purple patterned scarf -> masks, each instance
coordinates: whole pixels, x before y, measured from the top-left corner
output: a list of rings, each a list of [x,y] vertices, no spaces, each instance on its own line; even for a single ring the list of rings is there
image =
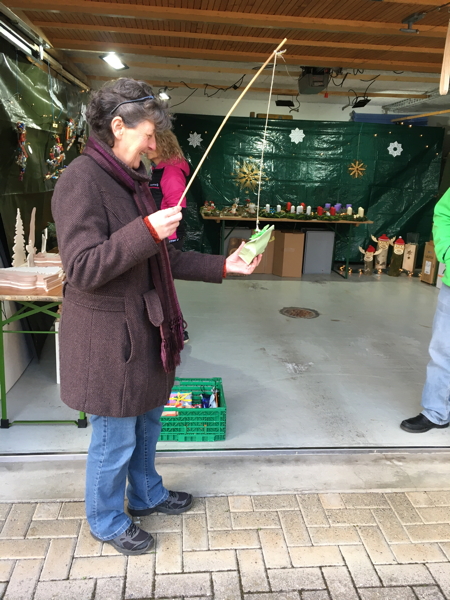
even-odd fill
[[[180,353],[184,346],[183,335],[183,318],[177,297],[172,275],[166,242],[163,240],[159,245],[159,252],[149,259],[151,276],[163,308],[164,320],[160,328],[161,340],[161,356],[165,372],[172,372],[180,363]],[[116,157],[110,147],[96,137],[91,135],[86,143],[84,154],[89,156],[114,179],[124,185],[133,192],[133,197],[140,214],[145,217],[157,211],[155,203],[149,189],[149,179],[141,162],[139,170],[132,169]]]

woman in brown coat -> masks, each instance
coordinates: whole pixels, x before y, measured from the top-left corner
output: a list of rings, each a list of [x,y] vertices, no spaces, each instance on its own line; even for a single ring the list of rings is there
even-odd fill
[[[165,106],[155,98],[149,84],[131,79],[120,79],[110,83],[94,94],[87,111],[91,134],[83,154],[71,163],[58,182],[52,200],[52,209],[58,234],[58,243],[67,277],[60,332],[61,372],[61,398],[71,408],[91,414],[92,436],[88,454],[86,486],[86,510],[91,532],[96,538],[108,542],[123,554],[141,554],[153,545],[153,536],[134,525],[124,510],[124,497],[127,477],[128,512],[132,516],[147,515],[157,510],[169,514],[179,514],[191,508],[192,495],[167,490],[155,468],[155,450],[161,427],[160,417],[171,390],[183,343],[182,317],[172,278],[220,283],[227,272],[251,273],[261,258],[248,267],[236,253],[228,258],[175,250],[166,240],[177,230],[182,210],[176,207],[158,211],[150,194],[146,172],[139,156],[155,149],[154,133],[171,127],[170,117]]]

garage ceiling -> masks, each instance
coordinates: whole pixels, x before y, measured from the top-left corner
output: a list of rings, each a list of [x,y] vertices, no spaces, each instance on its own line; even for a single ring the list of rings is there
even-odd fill
[[[76,65],[94,88],[117,74],[98,57],[104,52],[117,52],[129,67],[126,75],[147,79],[159,87],[168,86],[187,96],[187,87],[202,89],[206,85],[227,88],[245,74],[247,82],[253,67],[264,61],[283,38],[288,38],[284,60],[280,65],[275,83],[275,94],[296,95],[296,79],[302,66],[318,66],[344,70],[348,75],[342,87],[330,86],[328,94],[343,104],[348,94],[364,92],[368,80],[379,74],[367,93],[380,103],[386,104],[386,99],[426,96],[437,88],[449,18],[450,2],[445,4],[440,0],[246,0],[161,0],[157,1],[47,0],[7,0],[3,3],[41,34],[53,48],[63,52],[66,57],[65,67],[70,71],[70,63]],[[256,86],[252,93],[267,94],[268,74]],[[399,30],[409,26],[401,21],[413,17],[410,26],[420,33],[404,33]],[[334,82],[339,84],[343,77],[337,77]],[[318,100],[302,96],[302,100]]]

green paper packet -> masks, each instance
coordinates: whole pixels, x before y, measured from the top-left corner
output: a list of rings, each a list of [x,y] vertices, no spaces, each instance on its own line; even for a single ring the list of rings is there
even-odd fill
[[[254,258],[260,254],[264,253],[265,250],[272,237],[272,233],[274,229],[275,225],[266,225],[260,232],[256,232],[243,247],[238,255],[246,262],[247,266],[252,262]]]

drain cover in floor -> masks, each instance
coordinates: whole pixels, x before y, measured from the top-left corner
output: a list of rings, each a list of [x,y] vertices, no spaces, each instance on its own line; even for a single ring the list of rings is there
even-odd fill
[[[320,313],[314,309],[295,307],[286,307],[282,309],[281,308],[280,313],[287,317],[296,318],[312,319],[318,317]]]

